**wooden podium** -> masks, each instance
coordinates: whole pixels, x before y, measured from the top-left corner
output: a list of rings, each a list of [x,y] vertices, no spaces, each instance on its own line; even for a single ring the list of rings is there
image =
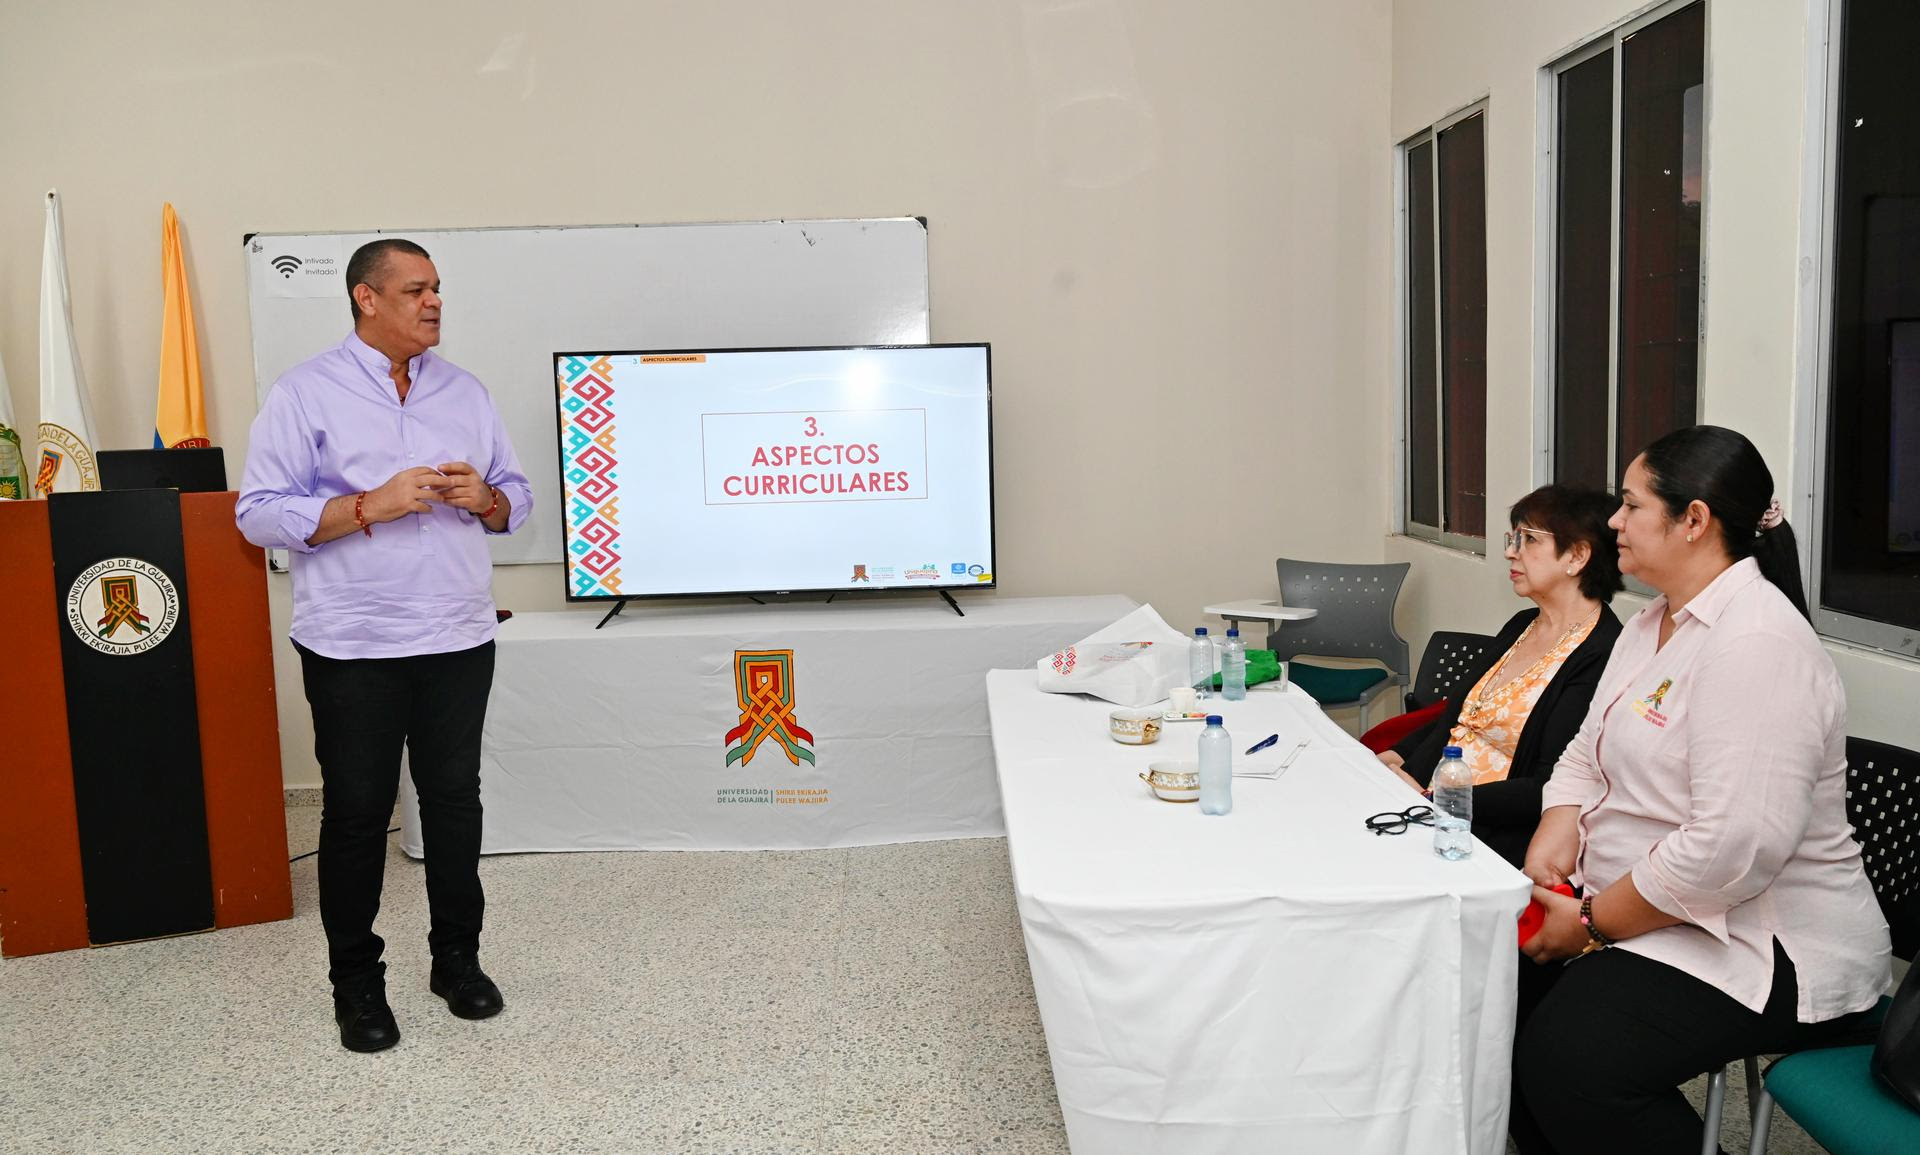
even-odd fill
[[[234,521],[235,494],[148,489],[55,495],[47,499],[0,503],[0,808],[0,954],[10,957],[284,919],[292,914],[264,556],[240,536]]]

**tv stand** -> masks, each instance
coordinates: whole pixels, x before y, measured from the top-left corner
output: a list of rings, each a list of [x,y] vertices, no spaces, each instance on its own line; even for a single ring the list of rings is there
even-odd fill
[[[613,607],[594,628],[597,630],[603,627],[621,612],[627,602],[626,598],[622,597],[617,600]]]
[[[954,611],[956,615],[964,617],[964,613],[960,608],[955,600],[949,591],[943,589],[938,591],[940,595]]]

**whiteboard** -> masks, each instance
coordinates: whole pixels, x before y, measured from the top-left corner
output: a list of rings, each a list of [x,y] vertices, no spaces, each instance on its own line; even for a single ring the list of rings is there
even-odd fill
[[[343,273],[356,247],[382,236],[404,236],[428,250],[443,281],[443,340],[435,352],[476,375],[491,392],[535,493],[533,518],[518,533],[489,540],[495,564],[559,562],[563,556],[553,353],[557,351],[928,343],[930,330],[926,224],[915,218],[690,224],[250,234],[245,241],[257,400],[263,400],[281,373],[344,339],[353,321]]]

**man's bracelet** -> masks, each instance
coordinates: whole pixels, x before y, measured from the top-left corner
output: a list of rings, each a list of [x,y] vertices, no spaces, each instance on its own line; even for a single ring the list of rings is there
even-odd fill
[[[494,515],[498,510],[500,503],[500,492],[497,488],[489,486],[492,497],[492,502],[483,514],[478,515],[483,522]]]
[[[353,515],[356,524],[366,536],[371,537],[371,524],[365,519],[363,510],[366,493],[362,492],[355,495]]]

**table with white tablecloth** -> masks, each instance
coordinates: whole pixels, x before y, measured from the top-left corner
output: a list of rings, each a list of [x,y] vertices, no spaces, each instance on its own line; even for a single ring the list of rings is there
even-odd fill
[[[715,608],[635,605],[597,631],[602,612],[522,613],[501,624],[482,750],[483,853],[572,850],[817,848],[1004,834],[985,704],[984,673],[995,666],[1026,665],[1122,617],[1138,604],[1120,595],[1021,598],[996,596],[962,598],[963,618],[935,597]],[[417,858],[423,849],[416,797],[403,775],[401,848]]]
[[[1422,802],[1298,690],[1256,687],[1243,702],[1210,702],[1223,716],[1241,766],[1271,763],[1305,737],[1307,746],[1276,779],[1235,778],[1232,814],[1207,817],[1194,805],[1158,801],[1137,776],[1153,760],[1194,758],[1199,724],[1171,724],[1154,746],[1122,746],[1106,736],[1107,702],[1038,692],[1032,670],[995,670],[987,678],[994,746],[1020,917],[1070,1146],[1078,1153],[1373,1152],[1503,1152],[1517,963],[1516,918],[1531,893],[1526,879],[1482,844],[1468,861],[1450,862],[1433,855],[1429,828],[1378,836],[1364,826],[1367,816]],[[1255,760],[1240,752],[1273,732],[1281,740]]]

